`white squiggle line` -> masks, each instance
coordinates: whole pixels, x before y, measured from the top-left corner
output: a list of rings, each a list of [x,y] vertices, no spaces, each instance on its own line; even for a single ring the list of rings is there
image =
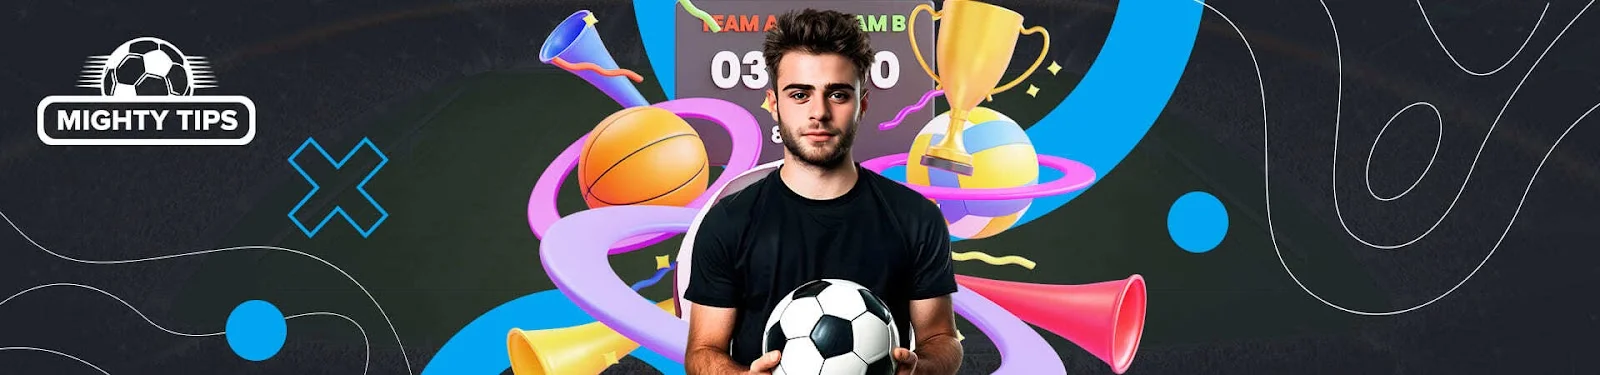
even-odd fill
[[[53,350],[41,348],[31,347],[16,346],[14,347],[0,347],[0,351],[15,350],[35,351],[48,353],[69,358],[76,361],[93,368],[103,374],[110,375],[107,371],[83,359],[68,354]]]
[[[366,352],[366,356],[364,360],[363,375],[367,374],[370,363],[370,357],[371,347],[365,329],[356,321],[346,316],[340,314],[329,312],[310,312],[283,317],[285,320],[309,316],[331,316],[341,318],[349,322],[357,328],[363,337],[364,344]]]
[[[1463,71],[1474,76],[1482,76],[1493,75],[1510,64],[1523,50],[1536,32],[1541,24],[1549,5],[1547,2],[1533,28],[1514,54],[1498,67],[1488,72],[1483,73],[1475,72],[1463,66],[1444,44],[1435,30],[1428,17],[1426,11],[1420,0],[1416,1],[1419,10],[1430,32],[1441,48],[1452,62]]]
[[[1516,96],[1528,78],[1555,44],[1562,38],[1567,30],[1578,20],[1594,1],[1591,0],[1557,35],[1535,61],[1513,90],[1487,131],[1473,159],[1458,191],[1441,216],[1425,231],[1409,241],[1394,245],[1380,245],[1372,243],[1353,232],[1342,215],[1342,209],[1339,203],[1337,163],[1342,112],[1342,52],[1339,52],[1339,41],[1336,25],[1333,29],[1336,51],[1339,60],[1339,89],[1336,110],[1332,170],[1332,194],[1336,215],[1341,226],[1349,236],[1370,247],[1388,250],[1404,247],[1415,243],[1433,232],[1448,216],[1459,201],[1473,174],[1490,137],[1512,101]],[[1331,11],[1327,12],[1332,25]],[[1325,2],[1323,8],[1327,11]]]
[[[1442,116],[1437,108],[1430,103],[1424,101],[1411,104],[1397,112],[1387,121],[1376,136],[1374,140],[1367,159],[1364,176],[1366,188],[1372,197],[1381,201],[1391,201],[1402,197],[1410,192],[1418,185],[1431,169],[1442,144],[1442,134],[1444,130],[1442,122]],[[1438,130],[1435,148],[1426,167],[1410,186],[1400,193],[1392,197],[1380,197],[1374,192],[1370,178],[1370,167],[1377,146],[1387,129],[1398,116],[1408,110],[1419,105],[1426,106],[1432,110],[1438,122]]]
[[[179,332],[169,329],[155,322],[128,302],[117,296],[108,292],[92,286],[70,283],[53,283],[35,286],[14,294],[0,301],[0,305],[7,303],[19,296],[33,291],[51,287],[74,287],[91,290],[102,294],[112,298],[126,306],[149,324],[161,330],[174,335],[189,337],[204,337],[215,336],[224,334],[224,332],[220,332],[200,334],[195,334]]]
[[[50,287],[65,286],[87,289],[103,294],[112,298],[123,304],[150,324],[161,330],[174,335],[190,337],[205,337],[222,335],[226,332],[219,332],[203,334],[191,334],[174,331],[154,322],[147,316],[118,296],[92,286],[72,283],[53,283],[33,287],[14,294],[0,301],[1,306],[17,297],[30,292]],[[310,312],[283,317],[286,320],[309,316],[331,316],[341,318],[349,322],[359,330],[363,338],[366,355],[364,362],[363,374],[367,374],[370,361],[370,342],[364,328],[357,321],[344,315],[330,312]],[[26,347],[14,347],[12,348],[0,348],[0,350],[14,349],[25,350],[38,350],[68,357],[93,367],[100,369],[91,363],[67,354],[45,349]]]
[[[1264,84],[1258,63],[1252,47],[1240,29],[1226,15],[1207,4],[1194,0],[1223,18],[1238,34],[1249,52],[1261,92],[1263,127],[1263,177],[1268,227],[1274,250],[1282,266],[1300,288],[1314,298],[1328,306],[1351,314],[1373,316],[1396,315],[1422,308],[1442,299],[1452,293],[1469,280],[1485,265],[1505,239],[1525,203],[1527,195],[1545,163],[1553,152],[1576,125],[1600,107],[1599,102],[1579,116],[1562,134],[1549,149],[1538,165],[1529,181],[1507,226],[1483,260],[1462,280],[1448,290],[1431,300],[1406,309],[1381,312],[1357,311],[1332,303],[1309,289],[1293,272],[1284,259],[1283,254],[1276,237],[1275,226],[1272,216],[1270,189],[1270,157],[1268,137],[1268,120]],[[1336,51],[1340,51],[1337,29],[1330,11],[1324,0],[1319,0],[1334,30]],[[1342,103],[1342,54],[1337,54],[1339,63],[1340,99]],[[1584,10],[1593,4],[1595,0],[1591,0]]]
[[[4,212],[0,210],[0,216],[25,239],[39,249],[53,256],[63,259],[76,262],[99,265],[132,263],[168,259],[212,253],[243,250],[269,250],[286,252],[310,258],[334,269],[353,283],[368,297],[385,321],[396,341],[409,374],[415,374],[410,364],[402,342],[389,317],[381,306],[367,289],[347,272],[327,261],[314,255],[297,250],[273,246],[253,245],[213,249],[139,259],[106,261],[96,260],[82,260],[62,255],[43,246],[30,237],[13,222]]]

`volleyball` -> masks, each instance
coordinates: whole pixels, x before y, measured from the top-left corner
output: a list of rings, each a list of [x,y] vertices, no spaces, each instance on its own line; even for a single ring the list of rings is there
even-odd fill
[[[1007,188],[1034,185],[1038,183],[1039,167],[1038,156],[1025,131],[1012,119],[996,111],[983,107],[977,107],[970,111],[962,130],[962,139],[965,150],[972,155],[973,174],[969,176],[917,164],[926,153],[930,144],[938,144],[946,135],[951,120],[948,112],[939,115],[926,124],[913,141],[906,168],[906,182],[916,185],[968,189]],[[964,239],[975,239],[989,237],[1009,229],[1020,219],[1032,202],[1032,198],[999,200],[958,200],[934,199],[942,211],[952,236]]]

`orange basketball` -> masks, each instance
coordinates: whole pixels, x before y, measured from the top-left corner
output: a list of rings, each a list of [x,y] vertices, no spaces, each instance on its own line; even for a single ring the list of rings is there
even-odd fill
[[[684,120],[670,111],[652,106],[641,106],[620,110],[601,121],[585,140],[577,167],[580,189],[588,206],[592,208],[620,205],[658,205],[685,206],[698,197],[707,189],[709,170],[707,152],[697,132]]]

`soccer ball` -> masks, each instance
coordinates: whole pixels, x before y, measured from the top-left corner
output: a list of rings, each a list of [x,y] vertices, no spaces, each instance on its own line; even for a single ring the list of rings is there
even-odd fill
[[[892,316],[882,301],[868,289],[851,281],[836,279],[823,279],[809,282],[797,288],[778,303],[765,325],[763,353],[777,350],[781,352],[780,366],[773,374],[866,375],[893,375],[896,365],[890,355],[893,348],[898,347],[899,335]]]
[[[185,56],[179,52],[175,46],[163,40],[152,38],[139,38],[123,44],[107,57],[101,88],[102,94],[108,96],[184,96],[191,95],[193,91],[192,73],[189,68]]]

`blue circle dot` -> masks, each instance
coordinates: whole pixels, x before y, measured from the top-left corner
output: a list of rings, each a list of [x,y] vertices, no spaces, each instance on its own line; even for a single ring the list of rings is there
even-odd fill
[[[269,302],[258,300],[251,300],[242,303],[232,310],[226,322],[225,335],[230,348],[240,357],[252,361],[260,361],[268,359],[277,354],[284,344],[287,332],[286,323],[282,312]]]
[[[1167,220],[1167,228],[1172,239],[1181,248],[1192,253],[1203,253],[1214,249],[1224,238],[1228,229],[1228,213],[1220,201],[1212,195],[1201,191],[1194,191],[1182,195],[1172,204]]]

